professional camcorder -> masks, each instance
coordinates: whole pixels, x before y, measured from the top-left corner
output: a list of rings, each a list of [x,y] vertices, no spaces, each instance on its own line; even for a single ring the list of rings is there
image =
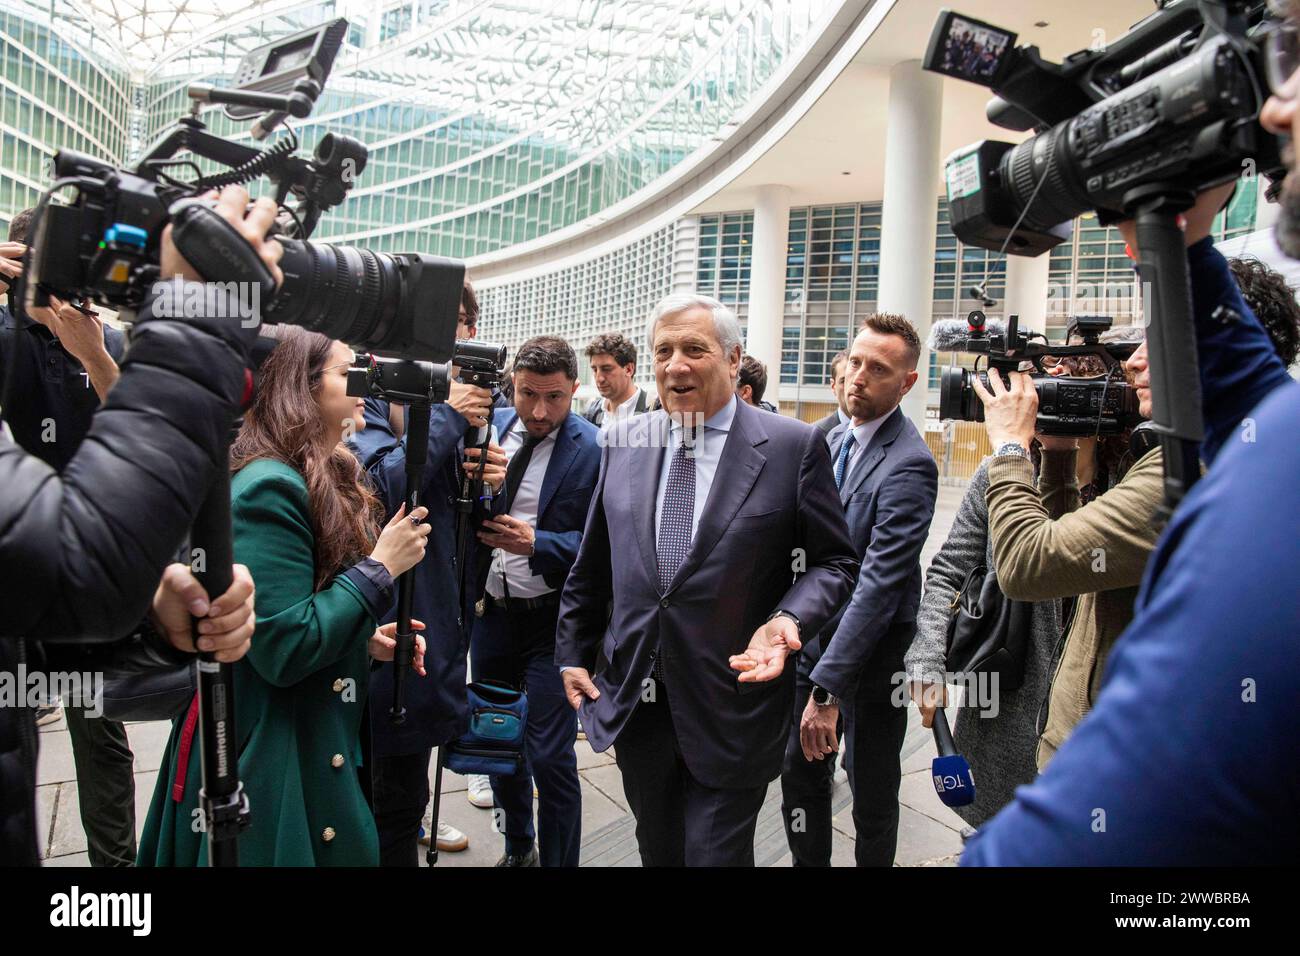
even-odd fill
[[[1277,138],[1262,130],[1256,119],[1268,90],[1263,38],[1265,3],[1236,0],[1171,0],[1106,47],[1081,50],[1058,64],[1043,60],[1036,47],[1015,47],[1016,33],[949,11],[943,10],[930,38],[924,68],[986,86],[997,94],[986,110],[991,123],[1013,130],[1036,129],[1036,135],[1018,144],[987,140],[955,151],[944,164],[953,233],[965,244],[1034,256],[1070,238],[1073,218],[1094,209],[1103,225],[1131,215],[1152,186],[1196,192],[1255,172],[1279,183],[1283,169]]]
[[[506,363],[506,347],[499,344],[456,340],[451,362],[398,361],[367,353],[358,353],[348,375],[347,394],[354,397],[374,397],[398,404],[436,404],[449,398],[452,367],[456,368],[458,380],[465,384],[491,389],[500,386]]]
[[[1036,430],[1044,435],[1067,436],[1114,435],[1135,427],[1141,420],[1136,392],[1124,377],[1122,363],[1136,349],[1136,344],[1104,344],[1099,335],[1110,328],[1113,320],[1105,316],[1079,316],[1072,323],[1084,342],[1077,345],[1051,345],[1041,333],[1025,333],[1018,330],[1018,315],[1009,316],[1005,330],[997,324],[988,330],[984,313],[976,309],[969,314],[964,335],[957,320],[934,323],[931,348],[974,353],[986,357],[986,369],[947,368],[941,373],[939,418],[983,422],[984,408],[970,381],[975,374],[988,389],[988,367],[1003,373],[1020,370],[1022,363],[1028,363],[1039,400]],[[1092,376],[1048,374],[1047,369],[1060,363],[1069,369],[1088,364],[1100,373]],[[1031,337],[1044,338],[1042,343],[1030,341]]]
[[[162,231],[170,223],[180,253],[209,281],[240,283],[241,296],[256,296],[252,311],[267,322],[298,325],[380,355],[437,363],[451,359],[464,272],[464,263],[422,254],[393,254],[307,241],[322,213],[342,203],[367,163],[367,147],[350,137],[326,132],[310,159],[298,154],[296,133],[266,148],[224,139],[208,131],[198,114],[202,103],[222,104],[233,119],[259,117],[250,134],[262,140],[288,117],[303,118],[311,113],[349,27],[342,17],[249,52],[239,64],[235,89],[219,89],[200,82],[188,86],[193,109],[153,143],[133,169],[123,169],[69,149],[60,150],[53,159],[55,181],[37,208],[25,278],[26,306],[44,306],[52,294],[72,301],[88,298],[130,312],[141,306],[161,281],[159,258]],[[277,290],[268,269],[236,232],[198,196],[227,185],[248,183],[263,176],[269,179],[282,212],[272,233],[284,245],[282,286]],[[204,176],[193,158],[176,156],[185,151],[229,168]],[[69,205],[50,201],[52,195],[70,187],[77,191]]]

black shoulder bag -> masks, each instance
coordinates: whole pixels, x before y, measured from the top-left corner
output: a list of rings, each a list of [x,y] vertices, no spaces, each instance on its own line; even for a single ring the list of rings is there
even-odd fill
[[[1014,690],[1023,685],[1026,653],[1031,629],[1032,603],[1008,599],[1001,591],[995,575],[981,564],[972,568],[952,602],[947,635],[946,667],[950,673],[998,674],[1000,690]]]

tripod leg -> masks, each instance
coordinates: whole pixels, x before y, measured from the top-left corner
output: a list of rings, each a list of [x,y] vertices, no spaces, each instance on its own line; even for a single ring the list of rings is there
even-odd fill
[[[426,861],[431,866],[437,865],[438,859],[437,835],[440,811],[442,778],[443,774],[445,744],[438,748],[438,756],[436,764],[432,803],[430,843],[426,855]]]

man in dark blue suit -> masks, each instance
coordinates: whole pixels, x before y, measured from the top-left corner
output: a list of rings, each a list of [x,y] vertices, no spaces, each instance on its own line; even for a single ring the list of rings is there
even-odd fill
[[[381,866],[418,866],[418,836],[422,816],[429,801],[428,771],[432,749],[458,736],[464,730],[466,703],[467,612],[459,603],[459,583],[455,560],[455,511],[452,502],[458,495],[462,469],[474,463],[462,460],[462,444],[467,428],[484,426],[494,398],[488,390],[453,381],[449,400],[431,407],[427,458],[422,495],[431,528],[425,557],[414,570],[412,617],[426,623],[425,678],[408,671],[404,687],[405,722],[395,726],[388,715],[393,701],[393,664],[381,663],[371,673],[369,703],[372,750],[370,764],[373,805],[380,842]],[[364,413],[367,428],[351,437],[351,443],[391,517],[406,499],[406,442],[387,402],[367,397]],[[462,301],[458,339],[473,338],[477,328],[478,306],[468,283]],[[484,479],[501,481],[504,473],[486,465]],[[439,849],[464,849],[462,834],[456,843]]]
[[[919,558],[932,519],[937,493],[937,466],[926,444],[898,404],[916,382],[920,343],[914,329],[901,315],[872,314],[851,346],[845,372],[846,403],[852,420],[835,428],[828,438],[834,461],[834,476],[861,568],[851,601],[809,643],[799,661],[794,720],[787,743],[782,781],[784,818],[795,865],[831,865],[831,793],[841,725],[847,750],[845,765],[852,786],[857,865],[891,866],[895,856],[898,821],[899,754],[906,730],[907,709],[892,705],[894,683],[914,634],[922,580]]]
[[[752,865],[755,825],[768,785],[779,773],[794,688],[794,668],[784,666],[806,634],[815,634],[850,593],[856,563],[834,484],[824,435],[812,426],[753,408],[733,395],[741,356],[739,325],[731,312],[708,296],[672,295],[659,303],[648,332],[662,410],[620,421],[606,435],[602,469],[577,558],[563,593],[555,655],[570,702],[579,711],[589,741],[598,753],[614,746],[644,865]],[[607,664],[592,678],[601,651]]]
[[[535,784],[539,800],[537,834],[542,866],[578,866],[581,829],[581,796],[575,749],[577,717],[568,705],[554,660],[556,627],[561,592],[577,554],[588,509],[600,467],[599,429],[570,409],[578,384],[578,363],[573,349],[561,337],[539,336],[524,343],[515,356],[512,375],[514,407],[496,415],[500,447],[508,461],[504,491],[493,499],[493,515],[477,534],[481,543],[477,594],[481,596],[472,635],[472,659],[475,680],[493,679],[527,690],[528,703],[525,751],[528,773],[491,777],[495,806],[504,811],[505,852],[499,866],[536,866],[540,856],[534,845],[533,790]]]

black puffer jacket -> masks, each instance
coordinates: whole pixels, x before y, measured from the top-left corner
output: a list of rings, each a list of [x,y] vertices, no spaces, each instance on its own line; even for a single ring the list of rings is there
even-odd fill
[[[144,617],[162,572],[185,538],[201,500],[199,492],[227,462],[223,452],[244,391],[246,360],[257,330],[241,327],[239,319],[155,319],[150,305],[141,312],[119,380],[94,418],[89,434],[61,474],[7,440],[0,440],[0,607],[0,670],[16,681],[25,637],[47,642],[110,642],[131,633]],[[0,706],[0,865],[31,864],[38,860],[35,835],[35,732],[30,710]],[[227,310],[211,314],[239,315],[234,299]]]

